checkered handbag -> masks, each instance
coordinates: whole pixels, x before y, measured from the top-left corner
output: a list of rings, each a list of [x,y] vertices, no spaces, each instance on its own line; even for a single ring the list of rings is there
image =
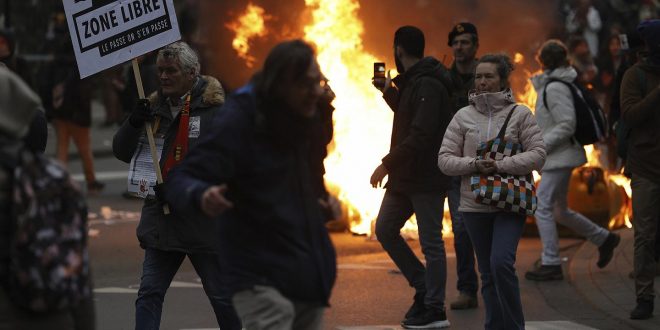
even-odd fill
[[[494,206],[501,209],[530,216],[535,213],[537,206],[536,188],[535,187],[532,174],[524,175],[514,175],[503,173],[494,173],[489,175],[473,175],[470,180],[471,188],[477,202],[482,204]],[[477,150],[477,160],[488,159],[498,160],[515,155],[523,151],[522,144],[510,142],[504,139],[506,129],[513,112],[517,106],[515,106],[508,115],[497,137],[496,138],[480,144]]]

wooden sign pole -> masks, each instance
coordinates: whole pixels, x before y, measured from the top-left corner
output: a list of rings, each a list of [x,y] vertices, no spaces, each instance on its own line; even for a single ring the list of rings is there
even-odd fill
[[[151,153],[152,161],[153,163],[157,181],[158,185],[163,183],[163,179],[159,161],[152,127],[150,122],[145,123],[146,131]],[[133,72],[135,77],[138,93],[140,99],[145,99],[145,94],[144,89],[139,68],[139,64],[137,58],[132,59],[132,64]],[[163,211],[165,215],[170,214],[169,206],[165,203],[163,206]]]

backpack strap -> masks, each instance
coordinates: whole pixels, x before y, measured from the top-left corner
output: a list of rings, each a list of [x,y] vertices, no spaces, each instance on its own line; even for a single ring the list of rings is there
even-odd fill
[[[545,108],[549,111],[550,111],[549,107],[547,103],[547,88],[551,83],[555,82],[559,82],[567,86],[569,89],[571,93],[573,100],[573,104],[575,104],[576,100],[577,97],[581,97],[575,86],[571,83],[558,79],[554,78],[550,78],[549,80],[544,87],[544,91],[543,100]],[[576,145],[580,145],[575,136],[571,136],[571,142]]]
[[[554,82],[559,82],[567,86],[570,90],[572,95],[576,94],[574,88],[571,83],[566,82],[562,80],[554,78],[550,78],[548,82],[545,84],[544,88],[543,99],[543,103],[545,107],[548,111],[550,110],[547,101],[547,89],[550,84]]]
[[[514,111],[517,107],[518,105],[516,104],[510,111],[506,118],[505,123],[504,121],[503,125],[500,130],[497,137],[501,140],[503,140],[505,135],[506,129]]]

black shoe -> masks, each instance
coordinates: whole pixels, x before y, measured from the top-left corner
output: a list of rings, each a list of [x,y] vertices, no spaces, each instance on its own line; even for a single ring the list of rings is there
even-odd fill
[[[618,234],[610,232],[607,238],[603,244],[598,248],[599,252],[599,257],[596,265],[600,268],[603,268],[608,265],[611,260],[613,256],[613,252],[620,242],[620,237]]]
[[[420,315],[404,320],[401,324],[402,327],[406,329],[432,329],[445,328],[450,326],[450,322],[447,320],[445,310],[443,309],[434,309],[426,309],[426,311]]]
[[[651,318],[653,316],[654,302],[653,300],[637,299],[637,304],[634,310],[630,314],[630,319],[639,319],[639,320]]]
[[[411,318],[416,317],[426,312],[426,308],[424,303],[424,299],[426,292],[417,292],[414,297],[414,302],[405,315],[404,319],[403,323],[404,322]]]
[[[537,269],[526,272],[525,277],[527,280],[542,281],[563,280],[563,275],[561,265],[542,265]]]

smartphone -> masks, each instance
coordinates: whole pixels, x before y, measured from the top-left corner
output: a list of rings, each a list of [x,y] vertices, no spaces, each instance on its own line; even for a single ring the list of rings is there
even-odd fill
[[[377,88],[382,89],[385,85],[386,82],[385,63],[381,62],[375,62],[374,65],[373,83]]]
[[[374,78],[385,78],[385,63],[381,62],[375,62],[374,65]]]

